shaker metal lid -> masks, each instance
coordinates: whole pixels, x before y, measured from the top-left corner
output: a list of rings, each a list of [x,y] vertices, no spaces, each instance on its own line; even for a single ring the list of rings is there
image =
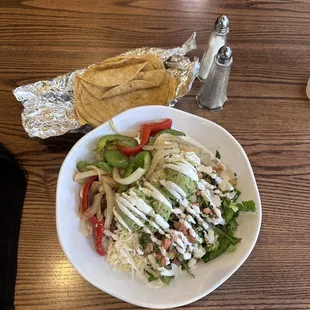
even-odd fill
[[[220,35],[226,35],[229,31],[229,20],[227,16],[225,15],[220,15],[217,19],[214,25],[214,31]]]
[[[229,46],[225,45],[219,49],[219,50],[216,56],[216,59],[218,63],[223,64],[227,64],[231,61],[232,57],[232,50]]]

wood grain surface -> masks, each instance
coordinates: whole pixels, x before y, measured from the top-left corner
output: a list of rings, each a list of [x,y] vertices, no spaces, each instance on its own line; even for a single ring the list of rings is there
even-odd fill
[[[194,98],[201,84],[196,80],[189,95],[181,99],[176,108],[213,120],[227,129],[237,138],[246,150],[254,169],[261,195],[263,210],[263,220],[261,232],[256,247],[244,265],[218,289],[206,297],[183,308],[200,310],[301,309],[310,309],[310,219],[309,215],[310,197],[308,189],[310,185],[310,101],[306,98],[305,87],[310,74],[310,0],[136,0],[0,0],[0,139],[16,156],[28,173],[28,189],[24,207],[20,237],[16,291],[16,309],[138,309],[138,307],[125,303],[98,290],[79,276],[64,256],[57,239],[55,221],[55,191],[57,178],[61,162],[80,135],[71,135],[41,141],[28,138],[22,127],[20,116],[22,108],[12,94],[12,90],[20,85],[48,78],[83,67],[135,47],[146,46],[171,47],[180,45],[196,30],[199,50],[195,53],[201,56],[216,17],[220,14],[227,14],[232,22],[229,43],[233,50],[234,59],[228,93],[229,102],[221,112],[209,113],[198,108]]]

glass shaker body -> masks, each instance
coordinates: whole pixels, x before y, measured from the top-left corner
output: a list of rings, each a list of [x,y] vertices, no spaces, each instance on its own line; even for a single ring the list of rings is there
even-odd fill
[[[201,63],[198,75],[198,79],[202,82],[206,79],[210,71],[211,67],[212,66],[214,57],[217,53],[220,47],[226,45],[227,39],[227,35],[220,35],[215,32],[212,32],[207,46],[207,50],[205,52],[201,61]]]
[[[227,91],[229,79],[230,74],[231,66],[233,60],[231,56],[231,50],[228,46],[223,46],[215,57],[209,73],[202,87],[198,93],[196,99],[199,106],[203,108],[207,109],[211,111],[216,111],[222,109],[227,100]],[[224,50],[229,52],[229,55],[223,55]]]
[[[220,15],[215,22],[213,30],[208,42],[206,51],[205,52],[200,63],[200,67],[197,78],[202,82],[206,79],[210,71],[213,61],[214,57],[222,46],[226,45],[227,40],[229,31],[229,18],[225,15]]]

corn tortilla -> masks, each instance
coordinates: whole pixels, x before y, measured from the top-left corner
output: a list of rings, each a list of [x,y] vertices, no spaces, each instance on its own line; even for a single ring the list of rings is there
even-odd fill
[[[153,55],[146,55],[142,56],[120,56],[108,59],[97,65],[92,66],[82,74],[76,77],[73,86],[76,114],[81,124],[89,123],[94,126],[97,126],[123,111],[135,107],[147,105],[166,105],[174,98],[177,81],[165,68],[161,60]]]

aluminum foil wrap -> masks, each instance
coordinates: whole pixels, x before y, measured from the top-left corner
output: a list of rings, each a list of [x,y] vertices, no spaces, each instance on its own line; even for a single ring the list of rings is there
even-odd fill
[[[22,122],[25,129],[30,137],[38,137],[44,139],[54,136],[58,136],[71,131],[80,131],[82,127],[75,114],[73,92],[72,86],[75,76],[84,72],[87,68],[76,70],[76,71],[59,76],[51,80],[41,81],[16,88],[13,92],[17,100],[21,102],[24,107],[22,114]],[[165,64],[169,72],[177,78],[179,82],[177,86],[174,98],[168,105],[173,107],[180,97],[184,96],[190,91],[193,82],[199,71],[199,59],[195,57],[192,61],[185,55],[191,50],[196,49],[195,31],[190,38],[180,47],[170,49],[152,48],[148,47],[133,49],[121,55],[133,55],[138,56],[146,54],[152,54],[160,58]]]

